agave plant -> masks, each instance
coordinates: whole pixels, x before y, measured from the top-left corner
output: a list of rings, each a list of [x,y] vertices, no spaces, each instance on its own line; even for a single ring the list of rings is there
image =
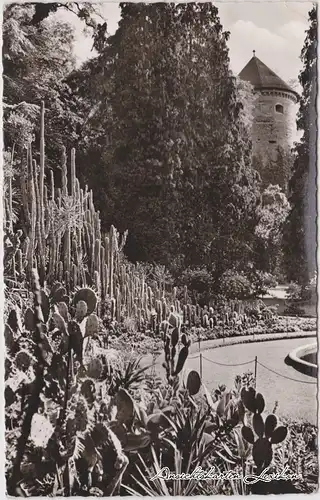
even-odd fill
[[[57,282],[49,294],[41,290],[35,273],[34,308],[27,308],[22,320],[19,311],[15,309],[9,315],[6,327],[7,366],[6,395],[6,413],[17,433],[18,441],[17,452],[8,471],[8,490],[17,495],[17,485],[23,482],[28,490],[30,475],[23,466],[25,457],[32,465],[43,490],[53,488],[49,493],[68,495],[90,493],[91,487],[97,488],[107,495],[115,492],[128,462],[124,449],[138,449],[146,444],[146,434],[134,435],[126,425],[127,420],[133,418],[133,402],[129,394],[120,389],[121,384],[131,387],[141,381],[142,373],[137,362],[131,362],[118,377],[121,381],[108,390],[108,380],[102,378],[103,368],[101,356],[87,355],[85,341],[97,334],[100,324],[96,315],[97,298],[93,290],[86,288],[80,289],[72,296],[68,295],[65,288]],[[124,426],[120,439],[112,426],[112,411],[116,409],[117,423]],[[42,458],[34,463],[33,445],[41,450]],[[115,402],[109,393],[118,395]],[[104,352],[104,357],[108,360],[108,352]]]
[[[141,367],[141,358],[132,358],[132,359],[120,361],[121,362],[115,365],[108,364],[107,370],[105,378],[109,386],[108,394],[112,395],[116,394],[119,389],[122,388],[128,390],[132,390],[141,389],[144,384],[145,380],[145,375],[146,371],[150,369],[150,366]]]
[[[162,477],[166,469],[176,475],[184,473],[191,474],[195,469],[203,464],[203,458],[206,453],[206,446],[203,442],[201,448],[191,450],[186,463],[181,451],[174,443],[168,440],[167,455],[171,458],[169,463],[162,453],[157,452],[153,446],[150,447],[151,455],[151,465],[147,464],[142,455],[138,454],[138,460],[135,467],[135,474],[131,476],[130,485],[123,482],[122,487],[126,493],[135,496],[149,496],[153,497],[164,496],[187,496],[196,495],[204,493],[204,489],[201,483],[195,479],[184,479],[167,481]]]

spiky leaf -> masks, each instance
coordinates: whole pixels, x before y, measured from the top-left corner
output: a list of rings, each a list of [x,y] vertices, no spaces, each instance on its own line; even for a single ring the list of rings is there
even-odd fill
[[[87,303],[83,300],[79,300],[76,305],[76,309],[75,318],[78,322],[81,322],[86,315],[88,310],[88,308]]]
[[[221,398],[217,407],[217,414],[221,417],[223,417],[225,414],[226,408],[231,398],[231,393],[225,393]]]
[[[64,297],[67,293],[66,294],[66,289],[63,287],[61,287],[56,290],[55,291],[52,295],[52,296],[54,303],[62,302]]]
[[[50,304],[48,295],[46,294],[44,290],[41,290],[41,308],[43,316],[43,317],[45,324],[48,320],[50,312]]]
[[[21,322],[20,313],[17,308],[15,308],[10,311],[7,321],[7,323],[13,331],[13,332],[17,333],[22,331],[22,326]]]
[[[92,313],[87,317],[85,329],[85,335],[86,337],[95,335],[98,333],[99,327],[99,322],[98,318],[96,314]]]
[[[244,405],[250,412],[254,413],[256,408],[255,401],[255,390],[251,387],[248,388],[250,389],[243,388],[241,391],[241,399]]]
[[[134,404],[133,400],[128,392],[124,389],[119,389],[119,390],[116,396],[117,414],[117,418],[119,422],[121,422],[125,423],[129,421],[133,418],[134,410]]]
[[[65,333],[67,333],[67,328],[66,323],[62,316],[58,312],[54,312],[52,315],[52,319],[55,326],[58,329],[62,332]]]
[[[82,300],[87,303],[87,314],[91,314],[95,310],[97,303],[97,297],[95,293],[92,289],[88,288],[83,288],[79,290],[78,290],[75,295],[73,300],[75,307],[79,301]]]
[[[174,348],[178,343],[179,339],[179,332],[178,328],[174,328],[171,334],[171,343]]]
[[[140,419],[142,423],[144,426],[145,427],[147,426],[147,422],[148,418],[147,414],[143,408],[139,408],[139,413]]]
[[[74,321],[70,321],[68,324],[68,331],[70,336],[71,346],[71,347],[80,360],[82,360],[83,339],[79,325]]]
[[[254,414],[253,417],[253,427],[256,434],[260,437],[262,437],[264,433],[264,424],[262,416],[259,414]]]
[[[186,386],[191,396],[196,394],[199,392],[201,385],[201,380],[199,375],[197,371],[193,370],[188,374],[187,382]]]
[[[255,402],[255,410],[260,414],[262,413],[265,407],[265,401],[261,393],[257,393],[256,395]]]
[[[242,436],[245,440],[251,444],[254,444],[254,436],[253,432],[251,428],[247,426],[243,426],[241,430],[242,434]]]
[[[271,439],[271,443],[273,444],[277,444],[281,442],[286,438],[287,434],[287,427],[283,426],[280,426],[276,428],[272,434]]]
[[[35,315],[32,309],[31,308],[27,308],[27,309],[25,312],[24,321],[25,329],[31,332],[35,330],[36,324],[36,320]]]
[[[275,415],[271,414],[267,416],[265,423],[265,433],[266,437],[270,438],[271,437],[273,432],[277,426],[277,418]]]
[[[97,358],[91,358],[86,368],[86,372],[88,377],[96,379],[99,379],[101,376],[103,368],[102,362]]]
[[[59,313],[65,321],[66,322],[68,322],[68,308],[65,302],[60,302],[58,303],[57,304],[57,308]]]
[[[214,403],[211,395],[209,391],[205,385],[203,383],[203,388],[205,396],[208,406],[212,409],[216,408]]]
[[[273,454],[271,445],[267,438],[260,438],[253,444],[252,455],[253,459],[257,467],[261,468],[262,467],[267,467],[271,462]]]

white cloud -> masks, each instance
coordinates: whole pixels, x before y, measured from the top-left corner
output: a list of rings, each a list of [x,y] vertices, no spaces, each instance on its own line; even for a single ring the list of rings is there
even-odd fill
[[[221,2],[217,4],[224,29],[230,31],[230,38],[229,42],[231,67],[235,73],[239,73],[252,56],[252,51],[256,49],[256,55],[286,81],[297,78],[301,68],[301,62],[299,58],[305,35],[305,31],[308,27],[307,13],[312,4],[308,2],[283,2],[277,1],[271,2],[258,1],[254,2]],[[74,25],[76,32],[75,54],[79,65],[93,55],[92,49],[92,39],[90,34],[84,35],[83,30],[83,24],[75,15],[69,14],[62,8],[57,11],[63,20],[69,21]],[[120,10],[118,2],[100,2],[99,9],[102,15],[106,19],[108,26],[108,31],[111,35],[116,31],[120,15]]]
[[[299,58],[304,38],[305,24],[297,21],[288,22],[275,32],[269,30],[256,25],[251,21],[238,20],[233,25],[228,28],[231,33],[229,43],[231,66],[234,72],[239,73],[252,56],[252,51],[256,50],[256,56],[286,81],[297,77],[301,68],[301,62]]]
[[[296,21],[290,21],[282,26],[278,31],[281,35],[281,36],[291,40],[293,38],[297,39],[297,40],[302,48],[302,46],[305,38],[305,32],[308,27],[307,23],[306,22]]]

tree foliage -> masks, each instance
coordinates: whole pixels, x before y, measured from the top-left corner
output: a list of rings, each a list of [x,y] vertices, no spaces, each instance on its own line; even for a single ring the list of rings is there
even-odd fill
[[[73,44],[74,36],[73,31],[69,24],[61,22],[48,18],[38,25],[33,24],[34,7],[29,4],[22,5],[12,4],[7,6],[4,12],[3,33],[4,125],[4,143],[6,149],[14,149],[19,157],[29,143],[35,140],[39,131],[35,125],[39,120],[40,101],[45,100],[47,115],[47,140],[53,147],[47,151],[49,161],[60,159],[62,144],[73,145],[77,138],[76,125],[77,117],[70,112],[66,102],[70,96],[69,89],[65,82],[65,78],[75,67],[75,59],[73,55]]]
[[[317,34],[318,22],[317,18],[318,10],[316,4],[309,14],[309,27],[301,54],[301,59],[303,63],[303,69],[299,76],[299,81],[303,89],[297,121],[298,130],[304,131],[302,137],[295,149],[295,159],[292,176],[289,185],[291,210],[287,219],[285,230],[286,266],[288,278],[303,285],[307,284],[314,275],[316,267],[316,166],[317,156],[316,152],[317,134],[317,107],[316,103],[317,95]]]
[[[155,261],[177,269],[194,265],[207,265],[216,276],[222,273],[233,260],[244,266],[250,257],[250,240],[255,222],[255,211],[258,191],[255,174],[250,164],[251,148],[246,121],[247,117],[237,90],[238,84],[230,72],[227,45],[228,33],[223,32],[216,7],[210,4],[124,4],[118,30],[108,41],[106,48],[97,59],[95,67],[100,73],[103,83],[96,107],[90,118],[104,130],[98,137],[101,145],[96,150],[97,170],[105,175],[99,179],[101,207],[108,206],[103,213],[107,226],[112,220],[120,230],[129,229],[127,251],[130,259]],[[103,147],[103,155],[98,154]]]
[[[255,229],[255,233],[257,237],[257,248],[260,258],[260,268],[265,271],[279,276],[283,267],[283,227],[286,219],[289,213],[290,207],[289,203],[285,194],[279,186],[270,184],[262,193],[262,202],[257,211],[258,215],[259,221]]]
[[[253,156],[253,165],[260,175],[263,189],[267,189],[270,184],[275,185],[279,185],[287,194],[288,190],[288,185],[292,172],[294,160],[294,155],[290,149],[278,146],[276,153],[266,151],[263,155],[259,154]]]

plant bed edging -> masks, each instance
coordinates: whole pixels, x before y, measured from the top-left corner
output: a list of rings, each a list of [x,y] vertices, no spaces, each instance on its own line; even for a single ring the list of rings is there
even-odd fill
[[[193,353],[206,350],[213,349],[226,346],[246,343],[259,342],[274,340],[292,339],[299,338],[311,337],[316,336],[316,331],[301,331],[297,332],[285,332],[281,333],[259,334],[255,334],[244,336],[240,336],[230,337],[222,339],[216,339],[200,340],[200,350],[199,347],[199,343],[196,341],[193,342],[190,349],[190,353]]]
[[[258,334],[243,336],[230,337],[223,339],[214,339],[202,340],[200,343],[200,351],[199,348],[199,344],[195,339],[192,344],[191,343],[189,354],[197,354],[204,351],[218,348],[230,345],[242,344],[246,343],[261,342],[273,340],[293,339],[297,338],[316,337],[316,331],[310,332],[300,331],[298,332],[272,333],[268,334]],[[165,359],[162,351],[157,357],[153,364],[151,352],[141,356],[141,366],[151,365],[161,365]]]

